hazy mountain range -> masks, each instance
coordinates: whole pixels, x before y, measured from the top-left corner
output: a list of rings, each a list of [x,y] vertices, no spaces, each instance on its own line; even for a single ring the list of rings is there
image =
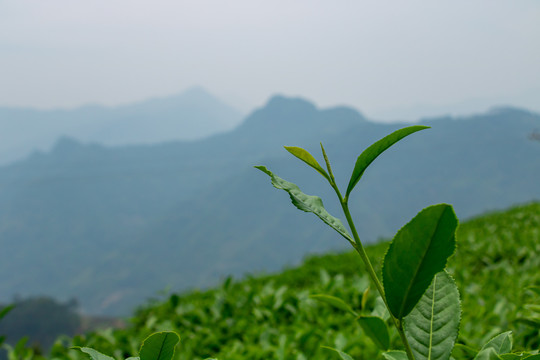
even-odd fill
[[[5,274],[0,285],[0,293],[6,299],[12,294],[49,294],[64,298],[77,296],[86,312],[124,314],[147,297],[169,286],[175,289],[210,285],[228,274],[241,275],[247,272],[276,270],[285,265],[297,263],[307,253],[347,248],[345,241],[310,214],[301,213],[290,204],[287,194],[272,187],[267,176],[254,169],[253,165],[263,164],[280,176],[299,185],[305,193],[321,195],[328,210],[335,216],[342,217],[329,187],[322,177],[286,152],[282,145],[303,146],[320,159],[319,141],[324,143],[339,183],[346,186],[356,158],[366,146],[403,125],[371,123],[354,109],[343,107],[319,109],[308,101],[277,96],[245,118],[241,125],[230,131],[193,141],[173,141],[161,144],[109,147],[63,138],[48,152],[41,152],[0,169],[0,273]],[[368,170],[352,195],[350,202],[360,235],[368,242],[394,233],[423,207],[440,202],[453,203],[460,218],[540,198],[540,143],[527,138],[540,126],[540,115],[519,109],[502,108],[472,117],[431,119],[423,122],[433,128],[410,136],[380,157]]]
[[[239,124],[242,118],[241,113],[217,99],[202,88],[195,87],[175,96],[151,99],[137,103],[115,107],[93,106],[86,106],[69,110],[37,110],[29,108],[0,108],[0,164],[5,164],[22,158],[35,150],[49,150],[60,136],[68,136],[84,142],[94,142],[107,145],[147,144],[179,140],[194,140],[231,129]]]

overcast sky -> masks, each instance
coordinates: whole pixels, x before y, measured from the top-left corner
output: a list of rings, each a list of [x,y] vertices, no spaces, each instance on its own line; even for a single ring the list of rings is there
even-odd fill
[[[449,108],[475,109],[494,104],[517,105],[540,111],[540,0],[461,0],[443,1],[415,0],[357,1],[277,0],[268,1],[248,0],[156,0],[152,1],[130,0],[0,0],[0,106],[30,106],[43,108],[72,107],[90,103],[113,105],[178,93],[194,85],[202,86],[225,101],[246,112],[263,104],[272,94],[299,95],[324,106],[343,104],[354,106],[369,116],[380,117],[416,116],[431,109],[436,112]]]

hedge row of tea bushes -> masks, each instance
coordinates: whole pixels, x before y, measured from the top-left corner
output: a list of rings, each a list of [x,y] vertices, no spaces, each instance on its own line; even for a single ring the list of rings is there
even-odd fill
[[[369,287],[369,282],[356,253],[341,253],[308,258],[302,266],[271,276],[254,277],[239,281],[228,279],[217,288],[202,292],[192,292],[180,295],[174,294],[165,299],[148,304],[137,311],[126,330],[105,330],[69,339],[59,339],[48,357],[52,359],[84,359],[86,355],[68,348],[72,346],[88,346],[122,359],[137,354],[142,340],[151,333],[166,330],[174,330],[183,337],[175,356],[178,360],[215,358],[224,360],[261,359],[297,360],[340,359],[336,353],[320,346],[324,345],[343,350],[357,359],[378,359],[381,355],[349,313],[310,297],[315,294],[327,294],[343,299],[358,312],[365,314],[381,312],[380,301]],[[513,330],[514,349],[538,350],[540,344],[540,203],[533,203],[503,212],[490,214],[462,223],[458,231],[458,250],[449,263],[449,271],[456,280],[462,299],[462,317],[458,345],[452,355],[457,359],[470,359],[477,350],[493,336],[508,330]],[[388,244],[382,243],[367,248],[374,264],[379,264]],[[37,358],[31,350],[21,348],[10,354],[12,358]],[[397,334],[393,332],[391,341],[394,348],[401,346]]]

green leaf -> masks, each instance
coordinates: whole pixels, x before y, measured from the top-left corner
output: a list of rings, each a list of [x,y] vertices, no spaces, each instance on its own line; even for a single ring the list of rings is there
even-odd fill
[[[390,245],[384,259],[383,268],[383,283],[387,302],[391,312],[397,319],[401,319],[411,312],[431,283],[434,276],[445,268],[448,257],[452,255],[456,246],[455,234],[458,222],[452,206],[445,204],[439,204],[425,208],[414,217],[411,221],[398,231]]]
[[[390,134],[374,143],[361,153],[356,162],[346,193],[345,198],[348,198],[350,193],[359,181],[367,167],[382,153],[394,144],[409,135],[418,131],[429,128],[428,126],[422,126],[418,125],[416,126],[412,126],[400,129]]]
[[[285,149],[293,155],[307,164],[313,168],[323,176],[330,182],[330,178],[326,171],[322,168],[315,158],[307,151],[303,148],[290,146],[284,146]]]
[[[353,358],[348,354],[344,352],[331,347],[323,346],[320,347],[323,348],[334,351],[334,352],[338,353],[342,360],[353,360]]]
[[[139,355],[141,360],[171,360],[174,355],[175,347],[180,340],[179,335],[171,331],[160,332],[155,333],[146,338],[141,346]]]
[[[0,319],[1,319],[7,315],[15,306],[13,305],[9,305],[4,307],[0,311]]]
[[[493,348],[488,348],[482,350],[478,353],[474,359],[475,360],[502,360],[501,358]]]
[[[358,316],[358,314],[347,304],[341,299],[333,296],[322,294],[313,294],[315,295],[310,295],[310,298],[329,304],[337,308],[345,311],[353,315],[354,316]]]
[[[301,192],[298,186],[275,175],[264,166],[254,166],[271,177],[272,184],[275,188],[284,190],[289,193],[292,203],[299,209],[306,212],[311,212],[318,216],[323,221],[339,233],[352,244],[355,245],[353,240],[342,223],[338,218],[334,217],[327,212],[320,197],[307,195]]]
[[[382,354],[385,359],[390,360],[408,360],[406,353],[403,351],[399,351],[391,350],[393,351],[389,351]]]
[[[430,360],[434,359],[443,360],[449,359],[456,339],[458,334],[460,318],[461,315],[459,293],[456,284],[449,274],[444,271],[435,275],[431,284],[418,303],[407,317],[404,318],[404,324],[405,332],[413,353],[416,360]]]
[[[91,357],[92,360],[115,360],[115,359],[107,355],[101,353],[94,349],[86,347],[72,347],[72,349],[77,349],[87,354]]]
[[[497,354],[501,354],[510,353],[512,349],[512,343],[511,330],[498,335],[490,340],[482,347],[481,351],[483,350],[490,349],[490,348],[494,349]]]
[[[382,318],[374,316],[362,316],[357,319],[360,325],[368,337],[382,350],[388,350],[390,344],[390,340],[387,326],[385,322]]]

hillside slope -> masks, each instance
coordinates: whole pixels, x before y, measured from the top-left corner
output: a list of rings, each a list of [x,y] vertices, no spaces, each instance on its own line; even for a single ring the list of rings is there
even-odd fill
[[[332,346],[350,353],[354,359],[377,359],[381,356],[350,314],[311,299],[309,295],[322,293],[340,297],[357,311],[368,314],[378,306],[374,289],[365,292],[370,283],[356,252],[348,252],[311,257],[305,260],[302,265],[273,275],[249,277],[240,281],[228,279],[218,287],[205,291],[170,295],[140,308],[132,319],[128,329],[100,332],[73,339],[72,344],[96,347],[106,353],[126,356],[137,353],[139,341],[153,331],[174,330],[181,334],[183,340],[175,359],[204,359],[210,356],[222,359],[338,359],[336,355],[319,346]],[[495,334],[512,330],[516,349],[537,349],[540,345],[540,330],[518,321],[519,318],[535,319],[525,303],[540,303],[540,297],[526,289],[531,285],[540,285],[540,203],[532,203],[500,212],[492,213],[463,222],[457,233],[458,249],[449,262],[449,271],[456,280],[462,301],[462,318],[457,350],[453,353],[457,359],[472,358],[467,348],[476,350]],[[366,248],[374,264],[378,267],[387,246],[386,241]],[[84,358],[58,344],[51,355],[60,358]],[[394,347],[399,347],[399,336],[393,332],[392,341]]]

